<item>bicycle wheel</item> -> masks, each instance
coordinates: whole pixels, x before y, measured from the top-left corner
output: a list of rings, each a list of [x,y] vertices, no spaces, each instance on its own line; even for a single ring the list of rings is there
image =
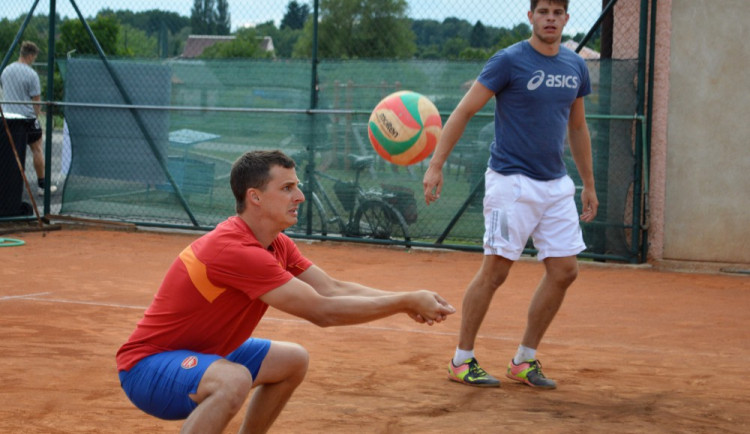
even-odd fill
[[[386,240],[402,241],[408,246],[410,239],[405,220],[399,211],[389,204],[381,200],[375,199],[370,199],[361,203],[356,212],[353,222],[353,230],[358,237]]]
[[[310,199],[300,204],[298,208],[298,222],[287,230],[294,233],[313,235],[327,235],[327,216],[324,208],[317,195],[313,193],[311,201]],[[311,233],[308,234],[308,207],[312,205],[312,220]]]

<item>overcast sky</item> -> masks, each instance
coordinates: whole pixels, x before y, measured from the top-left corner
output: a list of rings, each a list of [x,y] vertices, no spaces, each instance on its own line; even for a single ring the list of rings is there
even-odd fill
[[[526,20],[525,16],[528,9],[528,0],[407,0],[410,6],[409,16],[416,19],[435,19],[440,20],[450,16],[461,18],[473,23],[480,19],[485,26],[502,27],[510,27]],[[74,0],[84,17],[94,16],[100,9],[107,8],[115,10],[125,9],[137,12],[153,9],[172,11],[184,16],[190,16],[193,0]],[[285,12],[289,0],[229,0],[230,11],[233,29],[243,26],[256,24],[273,20],[278,25]],[[571,0],[569,10],[571,17],[565,32],[571,34],[588,31],[601,10],[602,0]],[[0,18],[14,18],[27,14],[35,0],[4,0],[0,10]],[[70,0],[56,0],[56,10],[61,16],[70,18],[76,15]],[[34,14],[49,14],[50,0],[39,0]],[[301,4],[309,4],[312,8],[313,0],[296,0]]]

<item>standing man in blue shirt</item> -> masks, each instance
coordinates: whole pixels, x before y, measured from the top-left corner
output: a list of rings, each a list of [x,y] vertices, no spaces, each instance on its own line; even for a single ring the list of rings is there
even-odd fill
[[[531,0],[528,16],[533,36],[494,54],[447,121],[423,180],[425,200],[428,205],[439,198],[443,185],[442,167],[464,131],[470,119],[494,96],[496,101],[495,116],[495,137],[485,178],[484,214],[485,218],[484,257],[482,265],[467,289],[463,300],[460,336],[454,356],[449,363],[449,379],[465,384],[483,387],[499,387],[500,381],[480,368],[474,353],[475,340],[494,294],[505,280],[514,262],[519,259],[529,237],[533,239],[540,261],[544,261],[545,273],[530,303],[526,328],[516,354],[508,365],[506,377],[533,387],[551,389],[556,388],[556,382],[544,376],[536,351],[545,333],[562,303],[567,289],[577,277],[578,269],[576,255],[585,249],[579,221],[590,222],[595,218],[598,206],[594,183],[590,134],[585,120],[584,97],[591,92],[588,70],[582,57],[561,45],[562,32],[569,18],[567,0]],[[565,168],[563,154],[566,130],[572,155],[583,184],[581,195],[582,212],[579,217],[574,199],[575,187]]]

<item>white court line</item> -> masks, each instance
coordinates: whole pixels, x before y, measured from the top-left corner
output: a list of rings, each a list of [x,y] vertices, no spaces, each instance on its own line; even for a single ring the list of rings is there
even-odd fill
[[[26,294],[21,295],[9,296],[4,296],[0,297],[0,301],[14,299],[34,299],[39,296],[51,294],[51,292],[42,292],[38,293]]]
[[[34,297],[28,296],[30,297],[22,297],[25,299],[47,302],[58,303],[78,304],[85,305],[100,306],[105,307],[124,308],[131,309],[144,310],[148,307],[144,306],[131,305],[112,303],[93,302],[87,301],[72,300],[49,298],[42,298]]]
[[[46,292],[44,293],[29,294],[21,296],[7,297],[8,298],[16,298],[53,303],[63,303],[118,308],[142,310],[145,311],[147,306],[132,305],[113,303],[96,302],[42,297],[41,296],[53,293]],[[357,328],[376,331],[401,332],[416,333],[434,335],[453,336],[457,336],[457,333],[426,330],[405,329],[389,327],[365,325],[350,325],[349,327]],[[304,324],[313,324],[306,320],[293,318],[277,318],[269,316],[264,316],[263,321],[274,321],[287,323]],[[489,337],[490,339],[503,340],[509,340],[512,338],[506,337]]]
[[[595,350],[599,349],[618,350],[627,353],[637,352],[655,354],[670,354],[683,355],[688,354],[692,357],[715,357],[719,356],[728,357],[737,360],[750,360],[745,354],[720,355],[713,352],[707,352],[699,353],[686,348],[674,349],[665,347],[633,346],[601,343],[589,344],[574,343],[555,340],[545,340],[546,344],[581,347]],[[145,311],[146,306],[72,300],[53,298],[42,298],[43,295],[52,294],[51,292],[45,292],[15,296],[1,297],[0,301],[7,299],[20,299],[56,303],[64,303],[117,308],[134,309]],[[366,325],[350,325],[345,327],[373,331],[395,332],[457,337],[459,333],[430,330],[405,329],[389,327]],[[276,318],[268,316],[263,316],[262,321],[274,321],[286,323],[312,325],[309,321],[292,318]],[[480,335],[476,338],[498,341],[518,342],[519,337]]]

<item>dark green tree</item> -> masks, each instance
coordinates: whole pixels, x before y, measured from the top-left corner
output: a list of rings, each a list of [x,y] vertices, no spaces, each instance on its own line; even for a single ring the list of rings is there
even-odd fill
[[[280,29],[283,30],[287,29],[296,30],[302,29],[310,13],[310,7],[306,4],[300,5],[296,0],[292,0],[287,6],[287,11],[281,21],[280,25]]]
[[[60,36],[56,44],[56,52],[63,55],[74,50],[76,55],[97,55],[98,53],[84,26],[77,17],[62,22],[59,31]],[[105,55],[110,56],[116,56],[124,54],[118,46],[118,36],[121,27],[114,15],[108,14],[104,15],[99,15],[93,20],[87,22],[102,49]]]
[[[167,30],[172,34],[176,34],[182,29],[191,25],[190,18],[182,16],[177,13],[153,9],[140,12],[135,12],[128,10],[118,10],[112,12],[122,25],[129,25],[133,27],[145,31],[150,37],[161,32],[162,26],[166,26]],[[104,9],[99,12],[100,14],[109,9]]]
[[[216,33],[219,35],[229,35],[231,30],[231,19],[230,15],[229,10],[228,0],[216,0]]]
[[[268,36],[272,39],[274,47],[274,55],[278,58],[288,58],[292,57],[292,52],[295,44],[303,33],[302,29],[294,29],[287,27],[280,29],[275,26],[274,21],[270,21],[254,26],[259,37]]]
[[[118,46],[117,50],[122,56],[142,58],[155,58],[159,56],[157,35],[150,36],[144,31],[127,24],[122,24],[118,36]]]
[[[415,36],[410,27],[410,21],[405,14],[408,6],[406,0],[321,0],[320,5],[319,43],[318,49],[320,57],[331,58],[411,58],[416,51]],[[311,56],[312,38],[312,24],[309,20],[304,27],[304,34],[297,42],[293,53],[295,57],[307,57]]]
[[[490,46],[491,42],[488,38],[488,34],[487,30],[481,21],[477,21],[472,30],[469,41],[469,46],[476,48],[482,48]]]
[[[191,13],[191,19],[192,33],[198,35],[211,35],[215,34],[217,25],[216,26],[215,0],[194,0],[194,4]]]
[[[187,40],[191,33],[191,28],[188,26],[183,28],[177,33],[168,38],[168,50],[169,56],[175,56],[179,55],[183,52],[185,44]]]
[[[33,16],[14,51],[9,58],[8,63],[9,64],[17,60],[19,56],[21,41],[27,40],[35,43],[40,48],[40,53],[38,57],[38,61],[46,61],[48,44],[47,42],[48,22],[48,16],[44,15]],[[24,14],[13,20],[6,18],[0,19],[0,59],[4,58],[7,52],[21,27],[21,26],[27,15]]]
[[[492,46],[492,40],[493,29],[485,27],[479,20],[473,27],[468,21],[449,16],[442,23],[434,20],[416,20],[412,22],[411,27],[416,36],[417,44],[417,57],[427,59],[457,59],[463,56],[462,54],[468,47],[481,48]],[[471,56],[476,56],[479,51],[471,51]]]
[[[0,55],[4,58],[19,28],[15,23],[7,18],[2,18],[4,19],[0,19],[0,48]]]
[[[443,46],[442,54],[444,58],[454,60],[458,59],[460,55],[465,49],[469,48],[469,44],[468,40],[457,36],[448,40]]]
[[[140,12],[135,12],[128,10],[119,10],[115,11],[106,8],[99,11],[98,15],[113,14],[124,28],[129,27],[144,31],[147,37],[156,37],[159,54],[168,57],[179,55],[190,31],[191,21],[189,17],[182,16],[175,12],[163,11],[154,9]],[[124,42],[127,42],[129,52],[136,56],[141,57],[139,53],[144,51],[139,48],[133,49],[132,39],[124,35]],[[130,34],[129,30],[124,33]]]
[[[459,53],[458,58],[463,61],[486,61],[490,57],[492,53],[485,49],[479,48],[469,47],[464,49]]]
[[[414,20],[411,25],[411,28],[416,37],[416,45],[421,48],[437,45],[443,42],[440,28],[441,24],[436,20]]]
[[[521,23],[510,29],[501,28],[493,47],[497,50],[507,47],[522,40],[528,39],[531,35],[531,29],[529,25],[525,23]]]
[[[276,57],[283,58],[291,58],[292,56],[293,50],[297,42],[303,34],[303,29],[292,30],[290,29],[285,29],[279,33],[279,35],[273,39]]]
[[[445,19],[440,27],[441,33],[445,41],[457,38],[464,39],[468,42],[470,39],[473,27],[468,21],[454,17],[449,17]]]

